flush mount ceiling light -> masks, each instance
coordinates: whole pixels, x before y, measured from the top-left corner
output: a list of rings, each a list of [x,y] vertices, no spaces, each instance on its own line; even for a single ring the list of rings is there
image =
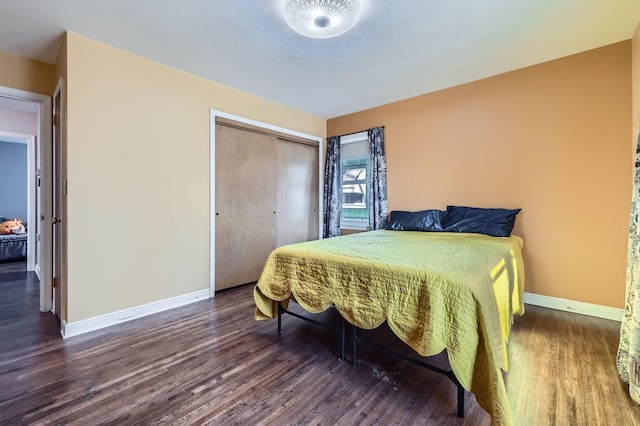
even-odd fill
[[[284,5],[284,16],[287,23],[293,30],[304,36],[314,38],[322,39],[336,37],[345,33],[355,26],[360,18],[362,10],[359,0],[285,0]]]

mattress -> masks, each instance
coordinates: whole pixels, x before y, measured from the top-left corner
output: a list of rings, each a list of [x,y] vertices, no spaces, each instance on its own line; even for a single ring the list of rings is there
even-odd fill
[[[10,234],[6,235],[0,235],[0,261],[23,258],[27,256],[27,234]]]
[[[474,393],[480,405],[489,412],[495,424],[512,424],[512,418],[501,370],[508,370],[507,344],[513,315],[525,313],[522,298],[524,282],[524,271],[521,253],[522,241],[519,237],[493,237],[477,234],[408,232],[381,230],[302,243],[281,247],[271,253],[254,291],[257,320],[277,316],[277,302],[293,298],[308,312],[320,312],[334,305],[344,318],[358,328],[373,329],[386,321],[395,334],[422,356],[436,355],[446,349],[453,372],[463,387]]]

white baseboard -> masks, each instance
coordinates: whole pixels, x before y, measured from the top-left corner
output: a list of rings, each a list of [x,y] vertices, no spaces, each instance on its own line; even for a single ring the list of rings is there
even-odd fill
[[[143,305],[91,318],[70,323],[62,321],[61,328],[61,334],[64,339],[104,328],[160,312],[192,303],[201,300],[210,298],[209,289],[207,289],[159,301],[153,302]]]
[[[528,293],[524,292],[524,303],[558,310],[570,312],[616,321],[622,321],[624,311],[623,309],[588,303],[547,296]]]

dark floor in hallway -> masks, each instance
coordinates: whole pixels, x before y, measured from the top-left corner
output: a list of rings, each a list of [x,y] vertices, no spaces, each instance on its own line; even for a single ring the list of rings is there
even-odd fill
[[[44,313],[39,312],[39,282],[35,272],[27,272],[26,261],[0,263],[0,333],[3,347],[0,351],[10,348],[27,348],[33,345],[42,344],[61,339],[58,322],[54,315],[50,312]]]

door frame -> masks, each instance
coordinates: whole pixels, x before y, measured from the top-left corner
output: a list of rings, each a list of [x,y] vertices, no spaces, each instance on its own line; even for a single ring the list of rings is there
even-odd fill
[[[215,136],[216,118],[222,118],[231,120],[252,126],[309,140],[318,143],[318,232],[319,238],[322,238],[323,219],[324,213],[323,199],[324,177],[324,138],[307,134],[293,130],[254,120],[217,110],[211,109],[210,114],[210,208],[209,216],[210,220],[210,256],[209,279],[209,287],[210,297],[215,297]]]
[[[27,134],[4,131],[0,130],[0,138],[5,141],[26,144],[27,148],[27,218],[26,216],[27,225],[36,223],[36,172],[37,168],[36,163],[36,136],[31,134]],[[35,243],[36,241],[35,232],[27,232],[27,271],[34,271],[36,263],[35,254]]]
[[[40,272],[40,292],[39,303],[41,312],[48,312],[52,310],[52,232],[51,226],[52,202],[52,183],[51,168],[52,152],[51,148],[52,134],[52,97],[50,96],[4,86],[0,86],[0,97],[10,98],[23,101],[39,103],[38,119],[39,125],[39,133],[36,137],[36,150],[40,155],[38,156],[42,190],[41,209],[41,240],[40,262],[36,262],[41,265]]]

